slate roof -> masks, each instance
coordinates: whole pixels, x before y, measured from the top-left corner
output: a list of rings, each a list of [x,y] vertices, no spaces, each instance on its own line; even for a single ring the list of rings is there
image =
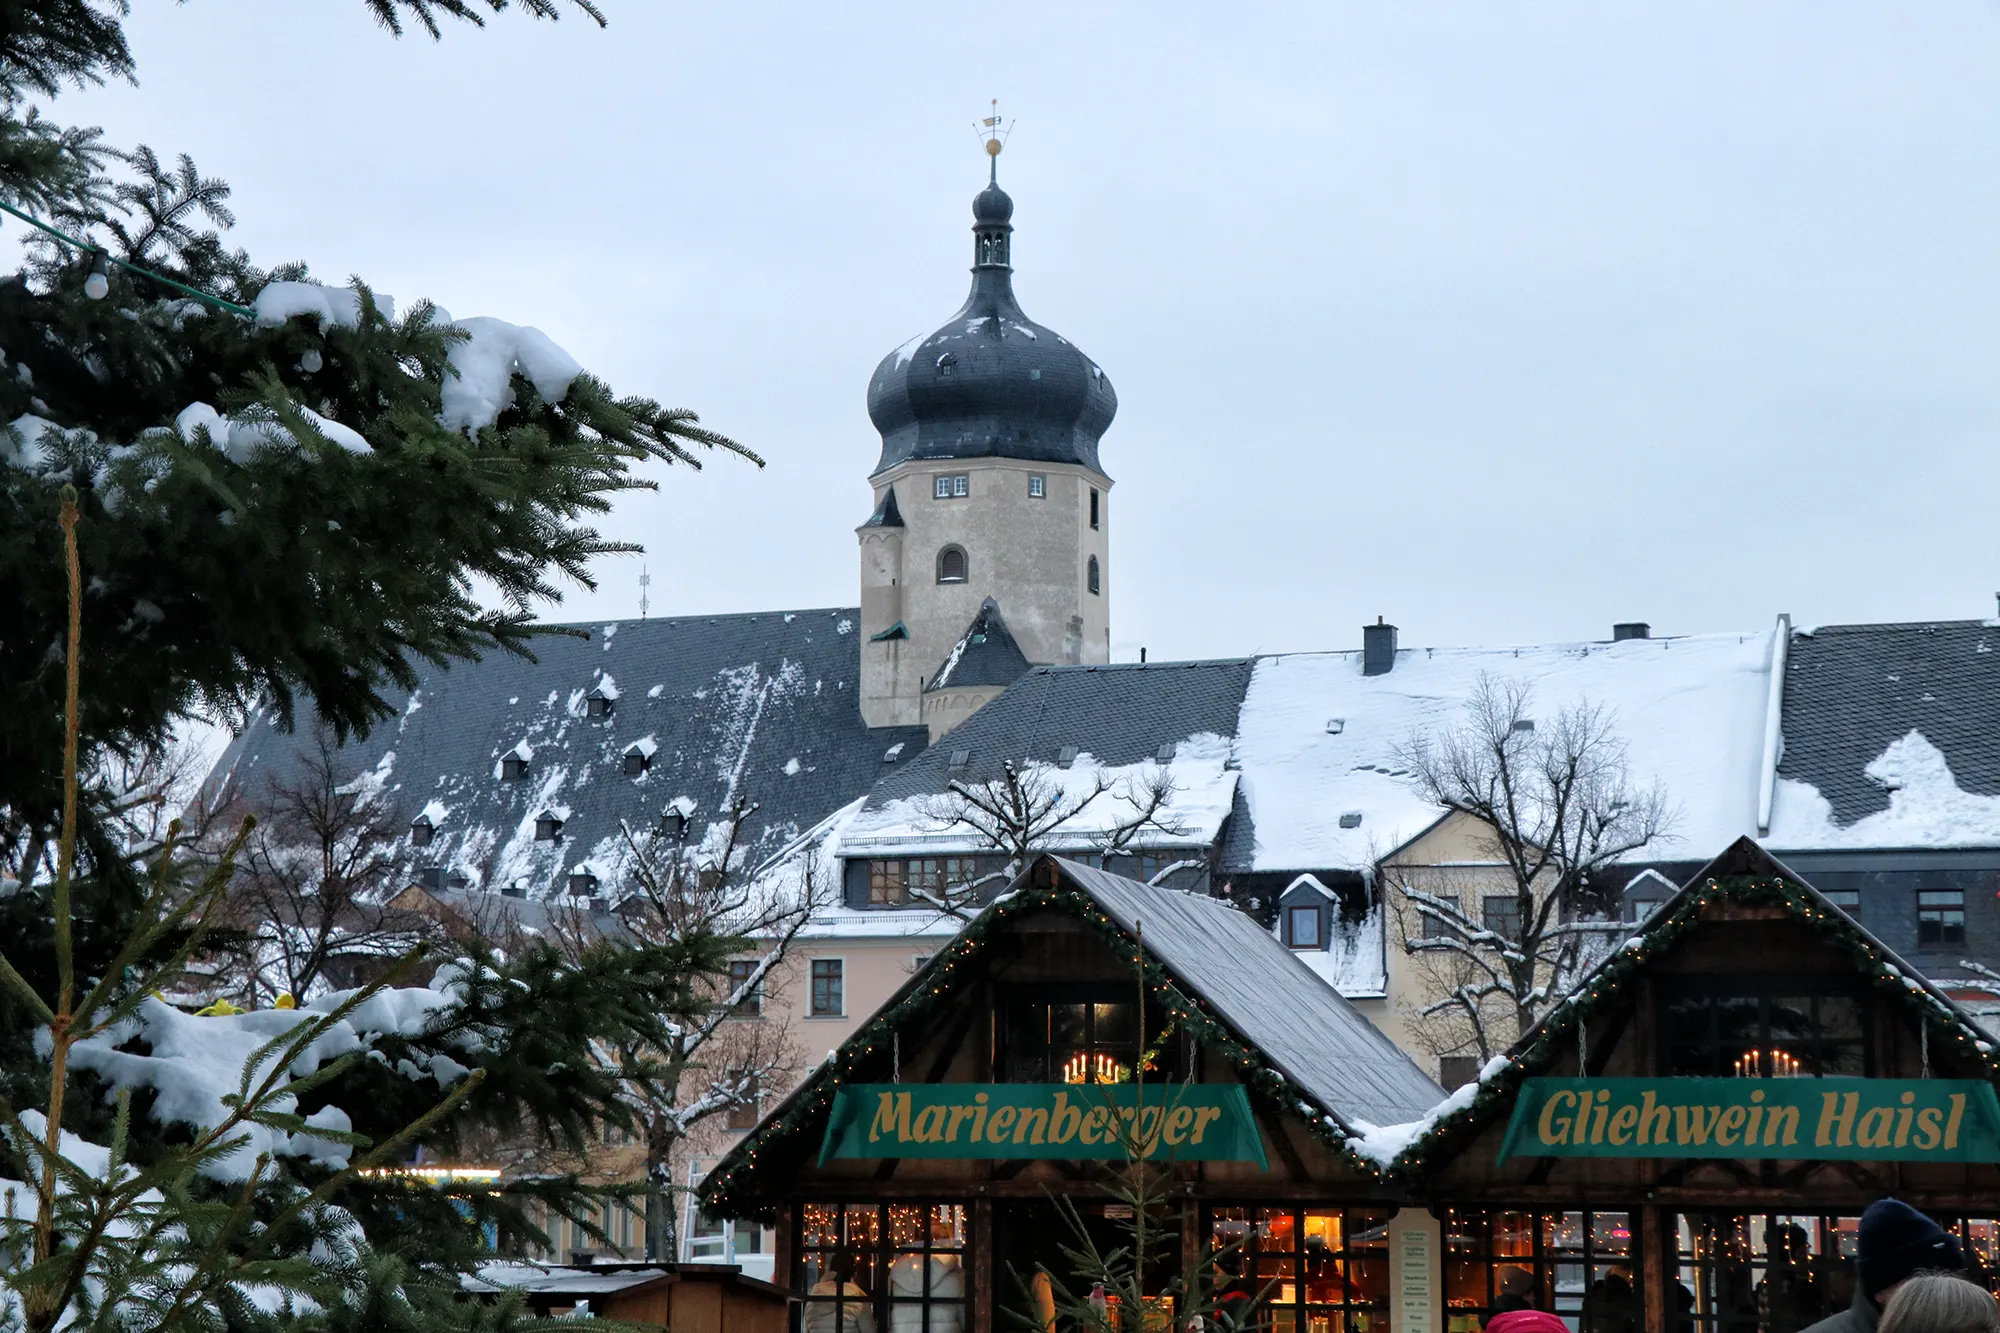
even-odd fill
[[[1004,261],[976,263],[970,293],[958,311],[934,332],[910,340],[883,358],[872,376],[867,395],[868,414],[882,437],[882,452],[872,476],[910,460],[955,460],[990,457],[1080,465],[1102,474],[1097,445],[1116,413],[1117,397],[1103,370],[1071,342],[1028,318],[1013,293],[1011,267]],[[988,211],[975,231],[1007,233],[1012,201],[994,185],[975,202]]]
[[[1032,668],[1007,627],[998,604],[993,598],[987,597],[964,633],[947,655],[941,667],[925,692],[956,688],[1009,685]]]
[[[858,610],[837,609],[624,621],[580,626],[589,637],[548,636],[535,644],[536,662],[503,653],[440,668],[420,663],[418,689],[396,699],[401,713],[350,744],[338,759],[344,772],[387,795],[404,821],[426,813],[437,829],[431,846],[411,850],[412,868],[441,866],[479,889],[521,883],[534,896],[561,889],[568,871],[588,867],[609,893],[624,883],[627,854],[619,821],[649,830],[670,802],[692,805],[689,842],[718,837],[733,795],[757,803],[746,829],[753,858],[773,852],[859,796],[891,766],[883,756],[895,746],[900,762],[924,750],[925,727],[867,729],[858,709]],[[210,782],[230,782],[251,793],[288,772],[311,743],[307,719],[290,735],[261,715],[226,750]],[[502,781],[499,758],[525,744],[532,757],[525,777]],[[536,842],[534,820],[547,809],[563,820],[560,839]],[[632,749],[652,750],[647,772],[625,776],[624,757]],[[588,717],[588,695],[615,695],[610,716]]]
[[[869,519],[862,524],[862,528],[874,528],[905,527],[906,523],[901,514],[894,487],[892,486],[885,490],[883,497]]]
[[[1890,789],[1864,772],[1898,740],[1916,731],[1941,751],[1960,790],[1984,796],[2000,796],[2000,626],[1991,620],[1830,626],[1794,632],[1789,643],[1782,712],[1784,747],[1778,776],[1812,786],[1828,802],[1834,823],[1845,826],[1890,808]]]
[[[1444,1096],[1443,1090],[1385,1035],[1249,915],[1218,899],[1154,887],[1067,860],[1059,862],[1065,875],[1131,935],[1143,927],[1144,944],[1186,990],[1255,1047],[1297,1087],[1350,1128],[1358,1121],[1392,1123],[1421,1116]]]

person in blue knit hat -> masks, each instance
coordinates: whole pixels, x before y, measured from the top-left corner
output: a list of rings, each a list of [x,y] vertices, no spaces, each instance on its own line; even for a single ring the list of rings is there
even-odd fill
[[[1851,1307],[1810,1326],[1802,1333],[1874,1333],[1884,1307],[1897,1288],[1918,1272],[1960,1271],[1966,1266],[1958,1241],[1924,1214],[1897,1199],[1885,1198],[1869,1206],[1860,1218],[1855,1293]]]

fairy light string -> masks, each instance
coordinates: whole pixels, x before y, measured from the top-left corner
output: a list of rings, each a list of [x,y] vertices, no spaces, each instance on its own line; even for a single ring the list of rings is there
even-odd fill
[[[0,210],[9,214],[93,259],[94,263],[114,265],[128,272],[141,276],[233,314],[254,318],[256,312],[250,308],[227,300],[120,258],[101,246],[76,238],[0,199]]]

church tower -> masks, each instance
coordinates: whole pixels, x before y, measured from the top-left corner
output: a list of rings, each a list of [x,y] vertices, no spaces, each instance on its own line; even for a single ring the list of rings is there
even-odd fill
[[[1012,291],[1011,245],[1013,201],[997,184],[997,140],[990,141],[996,169],[973,203],[974,260],[970,296],[937,331],[908,341],[882,360],[869,384],[868,410],[883,445],[870,479],[876,508],[860,529],[862,710],[869,725],[929,725],[934,740],[1010,683],[1026,665],[1109,661],[1109,480],[1098,459],[1099,440],[1116,413],[1116,396],[1104,372],[1072,343],[1026,317]]]

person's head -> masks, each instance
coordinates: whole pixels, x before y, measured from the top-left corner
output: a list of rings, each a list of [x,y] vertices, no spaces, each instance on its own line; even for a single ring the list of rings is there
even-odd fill
[[[1485,1324],[1485,1333],[1569,1333],[1568,1326],[1557,1315],[1534,1309],[1501,1312],[1492,1316]]]
[[[1956,1271],[1965,1267],[1962,1253],[1956,1240],[1925,1215],[1901,1201],[1891,1198],[1877,1201],[1865,1210],[1859,1223],[1857,1274],[1863,1293],[1879,1305],[1891,1294],[1891,1289],[1918,1272]]]
[[[1897,1283],[1878,1327],[1878,1333],[2000,1333],[2000,1304],[1982,1287],[1955,1273],[1919,1273]]]

